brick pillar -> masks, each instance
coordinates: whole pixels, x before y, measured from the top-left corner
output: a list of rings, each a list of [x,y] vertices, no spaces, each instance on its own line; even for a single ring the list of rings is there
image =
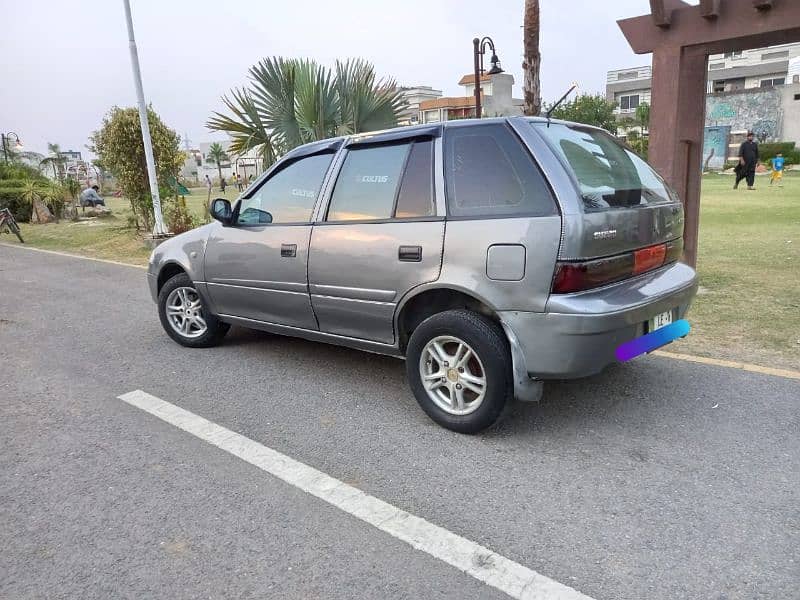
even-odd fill
[[[707,78],[708,55],[700,47],[664,47],[655,49],[653,56],[652,99],[648,159],[653,165],[679,194],[684,204],[685,220],[684,245],[684,261],[695,267],[697,260],[697,251],[702,160]]]

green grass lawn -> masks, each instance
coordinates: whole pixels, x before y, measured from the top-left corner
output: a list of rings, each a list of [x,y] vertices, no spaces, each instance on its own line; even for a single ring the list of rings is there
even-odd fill
[[[694,330],[687,338],[670,346],[668,350],[744,361],[773,366],[800,369],[800,172],[785,175],[783,188],[769,186],[768,176],[757,176],[755,191],[747,191],[744,185],[733,192],[733,176],[710,174],[703,177],[698,267],[701,288],[688,318]]]
[[[757,177],[757,191],[732,190],[733,176],[711,174],[703,177],[698,270],[702,287],[688,318],[694,330],[687,338],[669,346],[668,350],[790,368],[800,369],[800,172],[786,175],[783,188],[771,188],[765,175]],[[125,199],[107,198],[114,217],[75,223],[66,221],[45,226],[22,224],[22,232],[27,243],[37,247],[64,251],[136,264],[145,264],[149,253],[141,239],[128,225],[129,205]],[[206,188],[195,188],[187,199],[187,205],[194,215],[202,219],[207,196]],[[233,201],[239,193],[235,188],[227,187],[226,197]],[[16,238],[3,236],[2,241],[16,243]],[[216,188],[211,196],[220,197]]]

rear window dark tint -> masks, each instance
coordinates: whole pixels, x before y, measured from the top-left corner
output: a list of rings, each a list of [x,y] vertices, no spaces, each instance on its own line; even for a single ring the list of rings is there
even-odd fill
[[[641,158],[605,131],[573,124],[553,123],[549,125],[537,122],[532,124],[574,175],[580,190],[584,211],[593,212],[623,208],[644,207],[680,201],[659,175]]]
[[[494,123],[467,127],[454,127],[445,129],[444,144],[445,172],[448,214],[455,217],[542,216],[555,214],[556,208],[549,189],[543,177],[522,144],[506,125]]]

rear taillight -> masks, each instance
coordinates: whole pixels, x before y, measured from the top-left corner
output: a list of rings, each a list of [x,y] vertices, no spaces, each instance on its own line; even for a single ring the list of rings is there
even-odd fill
[[[571,293],[596,288],[623,280],[649,271],[678,260],[681,256],[683,244],[681,239],[663,244],[660,244],[609,257],[584,261],[558,262],[552,288],[553,293]]]

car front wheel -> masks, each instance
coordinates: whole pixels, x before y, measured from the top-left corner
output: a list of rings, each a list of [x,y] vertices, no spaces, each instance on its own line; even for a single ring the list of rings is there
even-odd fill
[[[158,308],[160,320],[164,329],[169,336],[179,344],[189,347],[208,347],[218,344],[229,330],[230,325],[220,321],[205,309],[201,298],[188,275],[181,273],[174,276],[165,283],[158,294]]]
[[[510,352],[506,338],[498,325],[482,315],[466,310],[451,310],[434,315],[422,322],[413,332],[406,353],[407,376],[413,392],[422,409],[436,422],[446,428],[462,433],[476,433],[492,425],[499,417],[513,395]]]

